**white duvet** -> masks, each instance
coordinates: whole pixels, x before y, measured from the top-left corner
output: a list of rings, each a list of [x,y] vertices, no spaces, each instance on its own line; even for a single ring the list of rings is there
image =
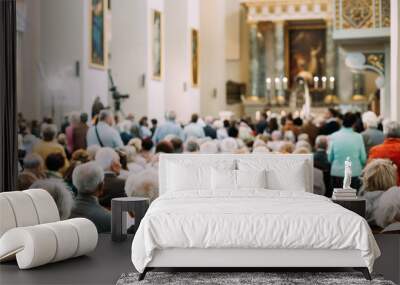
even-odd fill
[[[366,221],[355,213],[345,209],[322,196],[304,192],[276,191],[249,189],[248,191],[220,192],[218,197],[203,192],[200,196],[197,191],[172,192],[165,194],[154,201],[142,221],[134,238],[132,246],[132,261],[136,269],[141,273],[152,258],[155,249],[176,248],[231,248],[318,249],[359,249],[367,266],[371,272],[374,261],[380,254],[378,246]]]

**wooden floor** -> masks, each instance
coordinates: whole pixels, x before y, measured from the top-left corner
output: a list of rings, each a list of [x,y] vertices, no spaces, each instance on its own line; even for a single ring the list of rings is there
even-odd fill
[[[121,274],[135,271],[130,258],[131,248],[132,236],[125,241],[120,243],[115,243],[111,241],[110,235],[102,233],[99,237],[99,242],[95,251],[88,255],[28,270],[19,270],[17,266],[16,262],[5,263],[0,265],[0,285],[23,284],[115,284]],[[397,284],[400,284],[400,235],[376,235],[375,237],[382,252],[382,257],[376,261],[374,271],[376,273],[383,274],[385,278],[393,281]]]

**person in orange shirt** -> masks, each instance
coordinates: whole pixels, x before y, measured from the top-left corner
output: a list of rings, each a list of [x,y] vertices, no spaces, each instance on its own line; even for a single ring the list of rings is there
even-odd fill
[[[393,121],[387,124],[385,128],[385,132],[386,136],[384,141],[382,144],[372,147],[369,152],[368,161],[375,159],[380,158],[390,159],[397,167],[398,177],[398,185],[400,185],[400,123]]]

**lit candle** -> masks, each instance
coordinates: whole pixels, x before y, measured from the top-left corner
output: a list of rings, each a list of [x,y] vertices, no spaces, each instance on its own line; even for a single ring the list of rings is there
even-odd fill
[[[261,111],[256,111],[255,117],[257,121],[260,120],[261,115],[260,112]]]
[[[319,79],[318,76],[315,76],[314,79],[314,89],[317,89],[318,87],[318,83]]]
[[[280,78],[276,77],[275,80],[275,86],[276,90],[281,90],[282,86],[281,87],[281,82]]]
[[[288,87],[288,81],[287,77],[283,77],[282,81],[283,83],[283,88],[285,91]]]
[[[266,78],[266,87],[268,91],[271,89],[271,78],[267,77],[269,78]]]
[[[329,81],[329,88],[332,90],[334,90],[335,86],[335,78],[332,76],[330,76]]]
[[[328,77],[324,76],[321,78],[322,84],[322,88],[325,89],[326,89],[326,84],[327,78]]]

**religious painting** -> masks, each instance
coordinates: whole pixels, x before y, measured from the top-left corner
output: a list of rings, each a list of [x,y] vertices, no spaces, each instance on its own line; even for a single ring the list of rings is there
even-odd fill
[[[90,0],[90,37],[89,42],[90,50],[89,57],[90,65],[93,67],[105,69],[107,60],[106,35],[106,12],[107,8],[105,0]]]
[[[290,79],[290,83],[293,84],[298,78],[302,78],[311,84],[314,77],[316,76],[320,78],[325,75],[326,65],[325,54],[326,56],[326,28],[322,25],[309,25],[305,26],[299,25],[297,26],[289,27],[286,32],[287,33],[286,48],[287,53],[286,58],[287,74]]]
[[[191,79],[192,85],[193,87],[197,87],[199,83],[199,39],[198,30],[192,28],[191,33]]]
[[[162,46],[163,42],[162,27],[162,15],[160,11],[153,10],[151,20],[152,42],[151,48],[152,56],[152,73],[153,79],[161,80],[162,76]]]

